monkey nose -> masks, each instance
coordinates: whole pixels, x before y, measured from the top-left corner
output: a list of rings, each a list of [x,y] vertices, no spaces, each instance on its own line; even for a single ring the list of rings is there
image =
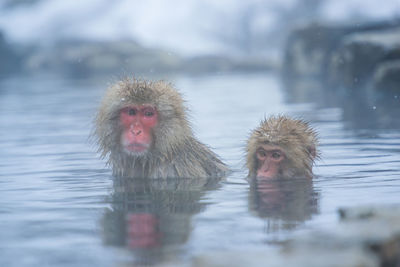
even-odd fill
[[[141,134],[142,131],[140,130],[136,130],[134,129],[130,132],[132,132],[132,134],[136,135],[136,136]]]
[[[130,130],[131,133],[136,136],[141,134],[142,132],[142,128],[140,127],[136,127],[138,126],[131,125]]]
[[[262,164],[260,170],[262,170],[264,172],[268,172],[270,168],[270,162],[267,160],[265,160]]]

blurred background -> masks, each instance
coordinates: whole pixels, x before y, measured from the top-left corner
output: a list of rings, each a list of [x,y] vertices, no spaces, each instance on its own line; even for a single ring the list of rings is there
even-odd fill
[[[0,74],[13,73],[28,73],[44,71],[55,71],[70,75],[117,74],[122,72],[147,74],[183,71],[198,73],[222,71],[255,71],[279,68],[282,64],[285,42],[293,29],[315,22],[324,23],[331,26],[339,23],[351,25],[399,19],[400,13],[400,4],[398,0],[388,0],[383,3],[375,0],[353,0],[349,1],[325,0],[251,0],[247,1],[231,0],[214,1],[208,0],[179,0],[165,1],[159,0],[139,1],[119,0],[111,2],[104,0],[89,0],[78,4],[74,2],[45,0],[1,0],[0,5]]]
[[[338,208],[351,206],[399,204],[400,172],[400,0],[147,0],[94,0],[76,1],[54,0],[0,0],[0,266],[266,266],[325,266],[327,262],[343,266],[400,266],[398,212],[387,211],[396,218],[383,224],[356,222],[350,230],[338,221]],[[181,180],[155,181],[118,181],[96,152],[96,147],[89,138],[97,108],[106,88],[112,83],[127,75],[150,79],[168,79],[183,94],[189,108],[194,131],[199,140],[210,146],[234,170],[224,181]],[[263,117],[272,114],[284,114],[309,121],[319,134],[321,159],[316,163],[314,180],[249,182],[244,162],[246,138]],[[294,244],[289,255],[277,250],[290,240],[302,235],[310,240]],[[327,237],[306,233],[315,229],[330,231]],[[146,242],[135,239],[143,231]],[[369,233],[375,233],[372,242]]]

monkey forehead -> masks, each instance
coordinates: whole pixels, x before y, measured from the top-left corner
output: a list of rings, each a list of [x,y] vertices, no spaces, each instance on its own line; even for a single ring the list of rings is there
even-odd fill
[[[153,82],[137,80],[124,80],[119,83],[116,89],[116,95],[114,96],[119,104],[120,107],[132,105],[151,105],[157,108],[161,113],[166,112],[176,112],[179,114],[184,112],[183,100],[181,96],[178,91],[174,89],[171,85],[163,81]]]
[[[277,150],[282,151],[282,148],[280,146],[272,144],[262,144],[258,147],[261,148],[266,151],[275,151]]]
[[[281,131],[260,129],[256,129],[254,133],[255,136],[259,144],[280,144],[285,143],[292,139],[293,139],[293,137],[286,133]]]
[[[271,117],[261,122],[260,126],[254,131],[254,135],[261,141],[275,143],[299,142],[310,143],[317,143],[317,135],[314,131],[308,124],[308,123],[301,120],[292,119],[284,116],[279,116],[277,117]]]
[[[135,109],[139,111],[148,111],[150,110],[154,112],[158,113],[158,112],[157,108],[153,105],[145,103],[143,104],[129,104],[123,107],[120,111],[129,111],[129,109]]]

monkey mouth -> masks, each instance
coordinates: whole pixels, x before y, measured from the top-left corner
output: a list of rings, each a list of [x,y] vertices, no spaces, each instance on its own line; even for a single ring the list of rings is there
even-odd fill
[[[129,154],[142,154],[140,153],[146,152],[149,147],[149,145],[147,144],[136,143],[132,143],[124,146],[125,151]]]
[[[255,177],[258,179],[274,179],[278,178],[277,176],[273,175],[259,175],[259,174]]]

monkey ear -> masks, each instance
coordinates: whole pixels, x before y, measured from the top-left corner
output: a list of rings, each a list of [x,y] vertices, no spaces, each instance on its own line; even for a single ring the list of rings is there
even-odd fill
[[[316,148],[313,144],[312,146],[308,147],[308,151],[310,155],[311,155],[313,159],[315,159],[317,155]]]

